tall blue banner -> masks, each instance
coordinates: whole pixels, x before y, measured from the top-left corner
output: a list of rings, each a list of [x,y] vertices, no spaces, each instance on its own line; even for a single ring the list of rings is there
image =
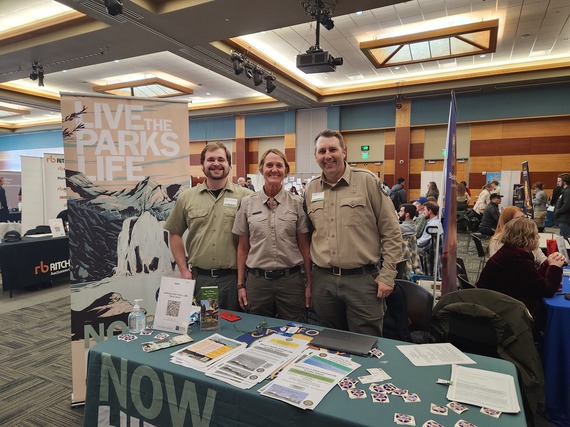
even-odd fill
[[[452,90],[449,116],[447,137],[446,154],[444,169],[444,187],[443,191],[444,199],[444,214],[443,227],[444,231],[443,240],[442,271],[442,295],[457,289],[456,283],[457,261],[457,205],[456,201],[457,195],[456,170],[456,103],[454,90]]]

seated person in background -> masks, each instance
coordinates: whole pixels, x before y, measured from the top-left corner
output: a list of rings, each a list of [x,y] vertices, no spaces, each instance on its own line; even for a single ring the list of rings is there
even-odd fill
[[[400,221],[400,228],[402,233],[402,237],[408,237],[416,235],[416,230],[414,221],[417,211],[416,207],[412,204],[407,203],[401,205],[398,213]]]
[[[417,215],[415,220],[416,234],[416,238],[420,238],[425,228],[425,224],[427,223],[427,211],[424,205],[428,202],[427,198],[422,196],[412,202],[415,207],[417,211]]]
[[[468,209],[468,205],[470,200],[470,196],[467,192],[466,186],[461,182],[461,183],[457,184],[457,193],[456,197],[457,205],[457,211],[464,211]]]
[[[471,192],[466,182],[467,181],[461,181],[461,185],[462,184],[465,186],[467,194],[469,195],[469,198],[471,198]]]
[[[436,203],[438,202],[439,194],[439,190],[436,183],[432,181],[428,183],[427,187],[426,196],[429,201],[429,197],[434,197]]]
[[[515,218],[525,217],[521,209],[515,206],[510,206],[503,209],[500,215],[495,233],[489,242],[488,248],[489,252],[489,257],[491,257],[504,245],[501,241],[503,231],[505,224]],[[534,258],[535,264],[538,266],[548,259],[541,249],[537,247],[532,253]]]
[[[543,308],[543,297],[553,297],[561,282],[564,257],[560,254],[552,255],[537,268],[532,253],[538,246],[539,239],[538,230],[533,220],[525,218],[515,218],[505,224],[502,232],[501,241],[503,245],[486,263],[477,282],[477,287],[494,290],[510,296],[524,303],[535,320],[535,331],[541,331],[544,323]]]
[[[439,211],[439,206],[432,202],[427,202],[425,206],[427,213],[427,222],[424,230],[422,234],[418,240],[417,239],[418,251],[420,253],[428,251],[431,245],[432,241],[432,235],[428,233],[428,228],[431,226],[437,226],[441,232],[441,223],[438,217]]]
[[[495,232],[499,219],[500,215],[499,206],[502,196],[496,193],[492,193],[490,197],[490,202],[486,208],[483,214],[479,228],[479,232],[485,235],[492,236]]]

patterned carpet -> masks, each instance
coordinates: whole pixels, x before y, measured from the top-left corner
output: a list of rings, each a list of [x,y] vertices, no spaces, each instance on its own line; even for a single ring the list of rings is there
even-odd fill
[[[15,427],[66,427],[81,426],[83,421],[83,407],[71,408],[71,401],[70,303],[70,296],[0,315],[0,325],[2,325],[2,339],[0,343],[0,425]]]

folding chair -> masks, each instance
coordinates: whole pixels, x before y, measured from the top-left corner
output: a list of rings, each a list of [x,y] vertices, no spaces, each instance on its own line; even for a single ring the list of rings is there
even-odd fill
[[[479,265],[475,282],[478,280],[481,271],[486,261],[486,254],[484,249],[483,246],[481,238],[476,235],[473,233],[471,236],[475,245],[480,262]]]
[[[434,301],[433,295],[426,289],[419,285],[410,281],[395,279],[396,285],[400,285],[405,295],[407,310],[408,324],[412,342],[420,343],[428,341],[432,312]]]
[[[457,270],[457,274],[462,274],[466,277],[464,278],[468,278],[467,270],[466,269],[465,264],[462,258],[457,257],[456,260]]]
[[[457,282],[457,286],[459,290],[471,289],[475,289],[477,287],[472,284],[468,280],[466,275],[458,272],[457,277],[458,281]]]

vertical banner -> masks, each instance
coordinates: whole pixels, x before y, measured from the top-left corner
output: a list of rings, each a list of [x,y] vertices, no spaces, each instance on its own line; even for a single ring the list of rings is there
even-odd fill
[[[43,158],[44,190],[44,225],[48,225],[49,219],[55,219],[59,213],[67,208],[67,197],[65,175],[65,163],[63,154],[45,153]]]
[[[71,315],[73,388],[72,403],[79,403],[85,400],[86,355],[91,346],[111,335],[127,331],[127,319],[136,299],[142,299],[141,308],[148,315],[147,320],[151,323],[156,304],[156,297],[162,276],[176,276],[175,264],[168,246],[168,237],[163,229],[163,225],[184,183],[188,183],[189,149],[189,125],[187,103],[148,99],[62,94],[61,105],[68,205],[71,283]]]
[[[512,202],[511,204],[519,208],[524,212],[525,208],[525,199],[524,188],[523,184],[513,184],[513,189]]]
[[[457,289],[456,283],[457,279],[457,205],[456,201],[457,195],[456,170],[456,103],[454,90],[452,91],[448,127],[447,138],[446,155],[444,169],[444,184],[443,193],[444,219],[443,228],[444,232],[443,243],[442,268],[442,295]]]
[[[522,164],[523,183],[524,189],[524,205],[523,210],[525,214],[528,218],[534,218],[534,212],[533,208],[530,181],[530,176],[528,164],[528,161],[524,161]]]
[[[43,171],[43,158],[37,157],[21,156],[22,182],[22,212],[21,216],[22,230],[22,235],[27,231],[34,228],[39,225],[45,225],[44,218]]]

